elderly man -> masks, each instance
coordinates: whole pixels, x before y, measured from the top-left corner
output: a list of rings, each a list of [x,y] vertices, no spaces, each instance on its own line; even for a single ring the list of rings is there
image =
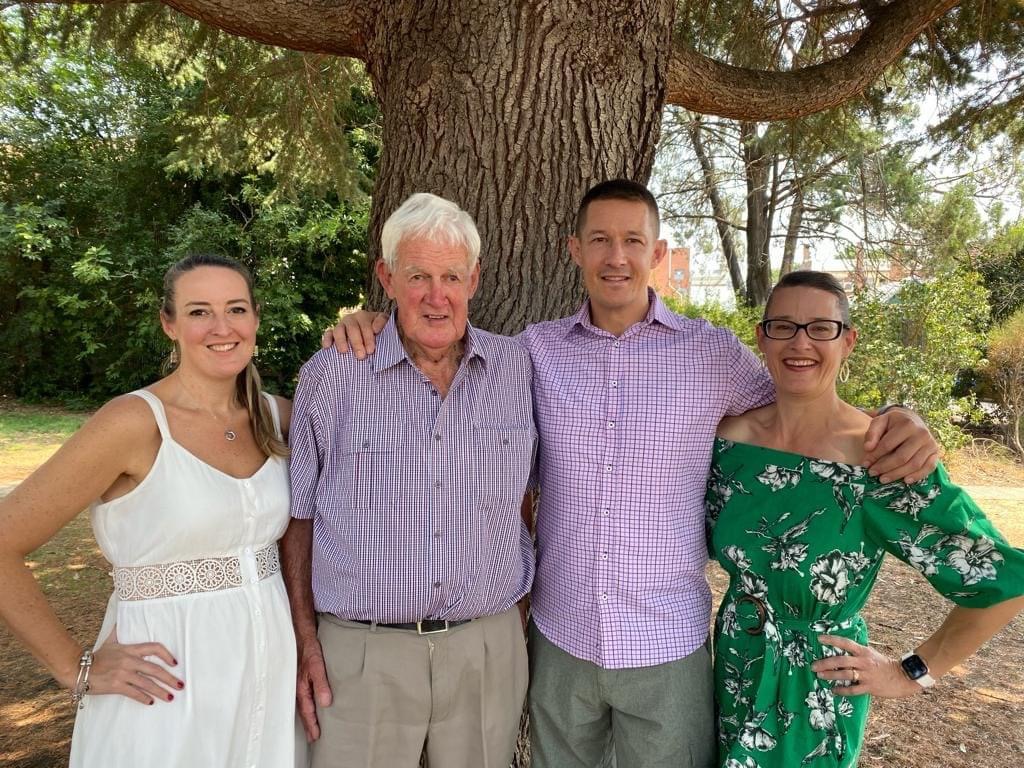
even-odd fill
[[[533,768],[594,768],[613,752],[618,768],[711,768],[716,752],[710,655],[707,645],[712,597],[704,575],[707,562],[703,502],[716,426],[721,418],[765,404],[775,395],[769,375],[751,352],[729,331],[671,313],[648,286],[649,273],[666,255],[656,200],[643,185],[619,178],[593,186],[581,201],[568,250],[581,271],[588,298],[574,316],[530,326],[518,337],[534,359],[534,401],[542,446],[539,454],[538,571],[532,598],[530,714]],[[876,418],[868,434],[866,458],[880,458],[871,470],[893,478],[923,478],[934,466],[936,445],[918,418],[903,412]],[[334,329],[340,347],[348,337],[357,357],[373,351],[374,315],[363,314]]]
[[[531,402],[531,363],[525,351],[510,339],[477,330],[467,323],[468,302],[478,285],[480,239],[470,216],[450,202],[429,194],[413,194],[383,226],[377,276],[397,307],[378,339],[376,356],[362,362],[331,349],[319,352],[302,368],[291,425],[292,520],[281,548],[299,651],[298,707],[312,747],[313,768],[360,766],[415,768],[425,745],[431,765],[447,768],[505,768],[512,759],[527,680],[525,641],[517,604],[531,588],[534,550],[519,509],[530,474],[536,441]]]

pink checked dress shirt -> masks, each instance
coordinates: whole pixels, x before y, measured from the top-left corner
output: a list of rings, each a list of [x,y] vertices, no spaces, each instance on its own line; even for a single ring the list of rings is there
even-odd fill
[[[715,432],[721,418],[769,403],[774,397],[770,377],[754,355],[729,331],[674,314],[652,293],[648,316],[618,337],[592,326],[588,302],[574,316],[530,326],[518,338],[529,350],[534,368],[534,408],[540,438],[539,461],[540,504],[537,516],[538,562],[532,597],[533,617],[544,636],[570,654],[608,669],[649,666],[680,659],[697,649],[708,638],[711,598],[705,575],[707,559],[703,503]]]

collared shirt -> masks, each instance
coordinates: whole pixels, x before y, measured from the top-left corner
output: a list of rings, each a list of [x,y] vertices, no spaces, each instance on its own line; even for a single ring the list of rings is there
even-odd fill
[[[574,316],[530,326],[519,338],[530,352],[534,367],[534,404],[540,437],[539,464],[540,502],[537,518],[538,564],[531,600],[534,620],[544,635],[566,652],[609,669],[649,666],[683,658],[706,641],[712,601],[704,573],[707,559],[703,503],[715,432],[720,419],[771,402],[774,391],[768,374],[754,355],[729,331],[673,314],[652,292],[648,316],[618,337],[591,324],[588,303]]]
[[[362,362],[332,349],[319,351],[302,367],[290,430],[292,517],[313,520],[313,588],[315,608],[343,618],[393,623],[431,618],[457,620],[490,615],[509,609],[529,591],[533,575],[533,546],[519,511],[533,463],[537,436],[531,409],[532,370],[528,355],[515,340],[467,327],[465,353],[447,395],[443,398],[407,355],[392,317],[377,341],[377,353]]]

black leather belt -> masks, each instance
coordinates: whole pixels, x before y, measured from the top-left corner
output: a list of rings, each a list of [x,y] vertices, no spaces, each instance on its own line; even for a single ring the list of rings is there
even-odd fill
[[[436,620],[428,619],[415,622],[405,623],[383,623],[366,620],[353,620],[351,621],[369,626],[374,626],[395,629],[414,631],[421,635],[440,633],[445,632],[457,626],[469,623],[473,619],[452,621],[444,620]]]

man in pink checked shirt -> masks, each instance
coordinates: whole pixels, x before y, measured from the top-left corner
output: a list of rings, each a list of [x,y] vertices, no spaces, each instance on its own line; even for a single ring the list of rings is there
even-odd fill
[[[656,202],[646,187],[627,180],[613,180],[593,186],[581,202],[568,250],[581,271],[589,298],[574,316],[530,326],[517,338],[529,351],[534,367],[533,397],[540,442],[538,475],[541,492],[537,521],[538,564],[532,595],[530,715],[534,768],[595,768],[613,752],[618,768],[707,767],[714,765],[716,748],[710,656],[707,643],[712,598],[704,575],[707,558],[704,530],[703,500],[715,430],[721,418],[769,403],[774,396],[769,376],[753,354],[729,331],[671,313],[648,286],[649,272],[666,256]],[[873,473],[910,480],[925,476],[935,465],[938,447],[918,417],[902,410],[876,418],[865,442]],[[347,334],[357,357],[373,351],[372,315],[362,314],[334,329],[341,348]]]

